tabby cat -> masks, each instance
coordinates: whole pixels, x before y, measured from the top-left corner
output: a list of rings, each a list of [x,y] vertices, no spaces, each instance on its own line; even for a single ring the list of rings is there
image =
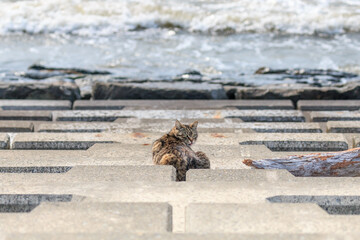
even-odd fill
[[[198,122],[196,121],[188,125],[183,124],[176,120],[175,125],[169,132],[158,139],[152,144],[153,160],[154,164],[161,165],[173,165],[176,169],[177,177],[177,181],[186,181],[186,173],[188,169],[206,169],[210,168],[210,162],[207,156],[202,151],[194,152],[190,147],[197,139],[198,135],[197,128]]]

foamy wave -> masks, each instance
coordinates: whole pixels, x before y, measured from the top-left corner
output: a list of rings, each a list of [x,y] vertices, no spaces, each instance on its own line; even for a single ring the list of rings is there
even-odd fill
[[[177,28],[191,32],[214,33],[223,34],[248,32],[265,33],[271,32],[289,34],[334,34],[352,32],[360,32],[360,1],[354,0],[241,0],[224,1],[218,0],[201,1],[187,0],[178,1],[174,0],[46,0],[9,0],[0,2],[0,34],[17,33],[28,33],[32,34],[45,33],[52,33],[82,35],[110,35],[135,30],[151,28]]]

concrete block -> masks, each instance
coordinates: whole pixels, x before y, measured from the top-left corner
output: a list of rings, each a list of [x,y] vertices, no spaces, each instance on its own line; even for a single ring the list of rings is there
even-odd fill
[[[360,215],[360,196],[318,196],[300,195],[302,196],[296,195],[278,195],[280,196],[275,196],[267,198],[268,201],[272,203],[314,203],[319,206],[329,214],[336,215]]]
[[[4,120],[29,121],[52,121],[52,113],[49,111],[17,111],[7,110],[4,110],[0,111],[0,120]]]
[[[96,99],[227,99],[225,91],[221,84],[211,84],[204,82],[199,83],[187,82],[155,82],[133,83],[105,83],[97,82],[93,87],[93,98]]]
[[[287,123],[289,122],[284,122],[280,124],[268,123],[253,123],[247,122],[249,123],[242,123],[232,124],[235,126],[239,128],[246,129],[251,129],[259,133],[321,133],[322,131],[321,126],[317,123],[311,123],[293,122]]]
[[[60,233],[85,233],[110,232],[156,233],[167,232],[172,232],[172,209],[170,205],[166,203],[89,203],[82,202],[60,203],[48,203],[43,203],[28,214],[15,215],[13,214],[2,214],[0,217],[0,223],[3,232],[12,233],[10,232],[21,233],[51,233],[55,232]]]
[[[204,181],[208,182],[219,181],[246,181],[251,178],[253,181],[257,181],[257,179],[261,179],[261,181],[267,181],[271,182],[282,181],[292,181],[295,177],[290,173],[286,170],[260,170],[260,171],[252,169],[218,169],[214,170],[204,169],[191,169],[187,172],[186,177],[187,181],[195,182]]]
[[[137,181],[175,181],[176,177],[175,169],[171,166],[85,166],[63,167],[36,167],[0,167],[0,179],[3,181],[29,181],[33,183],[48,183],[50,184],[55,182],[72,183],[96,182],[107,181],[120,181],[124,182]]]
[[[338,111],[340,112],[332,111],[324,111],[322,112],[312,112],[310,113],[311,121],[315,122],[319,122],[338,121],[360,121],[360,112],[356,111]]]
[[[355,219],[359,219],[359,216],[353,217],[340,217],[334,218],[328,214],[315,204],[285,204],[194,204],[190,204],[186,210],[186,232],[199,233],[237,233],[290,234],[318,233],[327,234],[327,233],[340,234],[355,232],[359,233],[360,230],[356,227]],[[291,222],[297,224],[289,224]]]
[[[124,108],[129,109],[171,109],[175,110],[188,109],[222,109],[231,107],[235,107],[239,109],[278,109],[289,110],[294,109],[292,102],[289,100],[96,100],[92,101],[82,100],[78,100],[74,102],[74,110],[120,110]]]
[[[82,111],[69,111],[55,112],[53,113],[55,121],[107,121],[111,122],[118,118],[136,118],[159,119],[190,119],[205,118],[209,119],[214,118],[238,118],[246,122],[303,122],[306,120],[300,111],[292,110],[118,110],[109,111],[103,110],[94,111],[90,110],[84,110]]]
[[[11,121],[0,121],[0,132],[32,132],[34,128],[33,123],[28,121],[15,121],[17,122]]]
[[[238,138],[241,145],[263,145],[267,146],[270,150],[275,151],[336,151],[347,150],[349,147],[346,138],[342,135],[338,134],[300,133],[302,134],[296,133],[292,134],[288,133],[257,133],[255,134],[251,133],[246,134],[239,134]]]
[[[326,123],[327,128],[327,132],[334,133],[360,133],[360,121],[330,121]]]
[[[0,100],[0,108],[3,110],[32,110],[30,111],[39,110],[46,110],[50,111],[55,110],[71,110],[71,102],[66,100]]]
[[[74,196],[70,194],[0,194],[0,213],[22,213],[29,212],[36,208],[40,203],[45,202],[61,202],[80,201],[85,198],[78,196]]]
[[[74,122],[47,122],[49,123],[45,123],[37,124],[36,129],[37,132],[65,132],[75,132],[79,133],[84,132],[117,132],[130,133],[134,131],[130,128],[125,127],[130,125],[128,124],[125,125],[120,123],[98,122],[88,122],[84,123]],[[134,126],[136,129],[136,125],[131,125]]]
[[[13,137],[10,147],[12,149],[63,149],[74,150],[76,149],[81,150],[87,149],[96,143],[109,143],[116,142],[116,136],[112,135],[105,135],[102,133],[95,134],[89,133],[18,133]]]
[[[75,240],[96,240],[100,239],[115,240],[218,240],[222,239],[231,240],[256,240],[260,239],[265,240],[286,240],[290,239],[295,240],[344,240],[342,239],[351,240],[357,240],[359,236],[355,234],[348,234],[344,235],[338,234],[337,235],[331,234],[242,234],[220,233],[201,234],[193,233],[165,233],[147,234],[125,233],[60,233],[35,233],[21,234],[9,234],[4,236],[4,240],[21,240],[25,239],[30,240],[66,240],[70,239]]]
[[[350,111],[359,110],[360,108],[360,100],[356,100],[352,99],[353,100],[299,100],[297,103],[298,109],[304,111]]]

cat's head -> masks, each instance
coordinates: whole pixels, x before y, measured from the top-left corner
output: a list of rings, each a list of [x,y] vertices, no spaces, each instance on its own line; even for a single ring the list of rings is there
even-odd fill
[[[188,125],[183,124],[176,120],[175,125],[175,126],[172,130],[173,134],[179,139],[183,141],[186,145],[190,146],[196,142],[198,135],[197,129],[198,121],[196,121]]]

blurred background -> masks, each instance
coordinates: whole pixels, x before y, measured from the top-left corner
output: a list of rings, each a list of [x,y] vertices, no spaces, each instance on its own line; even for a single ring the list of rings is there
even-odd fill
[[[54,67],[70,67],[107,70],[116,75],[128,78],[166,80],[185,72],[194,70],[211,79],[229,80],[247,84],[261,85],[265,83],[274,83],[279,79],[254,78],[253,73],[262,66],[274,69],[307,68],[316,69],[329,69],[360,74],[360,0],[229,0],[225,1],[217,0],[197,1],[187,0],[7,0],[0,0],[0,76],[8,73],[25,71],[31,64],[38,64]],[[339,79],[340,83],[348,81],[347,77]]]

